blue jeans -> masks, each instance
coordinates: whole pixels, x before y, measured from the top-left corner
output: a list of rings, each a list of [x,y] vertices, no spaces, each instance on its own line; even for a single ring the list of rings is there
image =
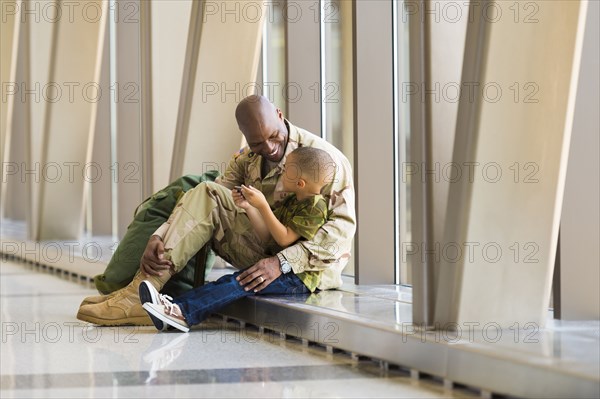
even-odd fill
[[[240,285],[236,278],[242,271],[239,271],[235,273],[223,276],[216,281],[196,288],[174,299],[173,302],[179,306],[188,324],[191,326],[199,323],[215,312],[238,299],[249,296],[258,295],[304,294],[311,293],[300,279],[292,272],[280,275],[277,279],[272,282],[265,288],[257,293],[250,291],[245,291],[243,286]]]

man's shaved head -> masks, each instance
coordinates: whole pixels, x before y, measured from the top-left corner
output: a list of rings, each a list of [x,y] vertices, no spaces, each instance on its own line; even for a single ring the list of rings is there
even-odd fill
[[[264,120],[269,118],[276,114],[276,108],[266,97],[259,95],[252,95],[243,99],[236,108],[235,115],[238,125],[248,127],[262,124]]]
[[[236,108],[235,114],[238,125],[245,137],[251,150],[255,153],[273,162],[279,162],[283,157],[287,143],[288,133],[281,110],[275,107],[266,97],[259,95],[252,95],[243,99]]]

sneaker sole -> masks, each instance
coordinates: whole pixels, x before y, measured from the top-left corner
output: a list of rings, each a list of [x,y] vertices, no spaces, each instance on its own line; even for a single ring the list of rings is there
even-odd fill
[[[189,328],[174,321],[167,318],[163,320],[162,318],[164,317],[162,314],[151,307],[147,307],[144,303],[143,307],[148,313],[153,321],[155,319],[160,319],[163,323],[171,326],[183,332],[189,332]]]
[[[156,295],[154,291],[148,288],[144,280],[139,286],[138,292],[141,304],[143,305],[148,302],[159,305],[159,299]],[[158,319],[149,313],[149,315],[154,325],[157,330],[162,331],[166,329],[166,325],[162,320]],[[148,309],[144,308],[146,311]]]

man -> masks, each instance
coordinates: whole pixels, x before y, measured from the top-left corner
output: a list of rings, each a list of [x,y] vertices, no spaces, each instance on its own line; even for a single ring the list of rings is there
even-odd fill
[[[277,279],[284,271],[290,270],[296,274],[304,272],[319,272],[318,289],[338,288],[341,284],[341,273],[349,259],[352,239],[356,230],[354,203],[354,192],[351,167],[345,156],[332,145],[320,138],[293,125],[283,117],[281,110],[277,109],[264,96],[250,96],[241,101],[236,110],[236,120],[249,145],[241,150],[231,159],[224,175],[217,178],[217,183],[231,190],[240,185],[253,186],[263,193],[273,208],[285,198],[281,178],[286,156],[301,145],[324,149],[334,161],[329,172],[331,183],[324,187],[322,193],[328,201],[329,218],[310,241],[301,241],[282,250],[274,256],[258,260],[240,274],[240,285],[252,290],[261,290]],[[139,273],[130,284],[99,303],[81,304],[78,315],[79,319],[93,322],[100,325],[149,324],[149,319],[141,306],[138,294],[138,286],[144,278],[150,278],[154,285],[161,287],[170,280],[171,276],[181,270],[182,265],[174,265],[164,257],[165,248],[159,232],[149,239],[142,257]],[[225,214],[218,209],[223,206],[219,197],[207,198],[207,220],[214,224],[213,248],[219,256],[229,259],[228,252],[242,248],[231,229],[224,229],[228,221],[219,219]],[[194,215],[189,215],[191,221],[196,222]],[[207,191],[205,196],[216,195]]]
[[[317,148],[304,146],[288,154],[282,179],[284,190],[289,194],[277,208],[272,209],[261,191],[253,187],[242,186],[232,192],[217,183],[206,182],[187,192],[179,202],[164,229],[165,255],[174,263],[187,264],[189,254],[196,252],[212,238],[214,227],[199,222],[193,229],[186,228],[191,219],[182,215],[186,213],[202,214],[205,199],[203,193],[208,189],[214,192],[222,191],[223,195],[219,197],[224,203],[221,220],[225,218],[231,221],[237,235],[257,245],[244,247],[245,253],[240,256],[236,250],[228,253],[231,263],[244,267],[244,261],[248,267],[254,264],[250,255],[259,260],[277,253],[300,239],[311,240],[328,218],[327,200],[321,194],[329,168],[333,161],[327,152]],[[282,272],[273,282],[267,281],[265,289],[248,290],[236,278],[241,272],[223,276],[216,281],[196,288],[175,299],[159,293],[153,282],[144,280],[139,287],[139,295],[144,308],[149,314],[157,330],[163,330],[166,324],[185,332],[189,331],[190,325],[197,324],[233,301],[251,295],[303,294],[316,291],[322,272],[304,272],[296,274],[282,268]],[[263,278],[259,276],[256,281],[264,284]]]

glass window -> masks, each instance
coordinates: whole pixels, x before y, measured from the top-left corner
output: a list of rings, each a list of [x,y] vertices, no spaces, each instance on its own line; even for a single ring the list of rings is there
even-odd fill
[[[344,0],[321,0],[321,99],[322,129],[324,138],[341,150],[353,166],[354,139],[353,98],[354,94],[353,81],[353,37],[352,33],[353,25],[353,2]],[[343,274],[354,276],[354,261],[352,256]]]
[[[410,82],[409,55],[409,29],[407,12],[404,8],[407,4],[403,1],[393,2],[394,80],[395,84],[394,97],[395,108],[394,113],[394,127],[396,138],[396,160],[396,202],[398,209],[396,223],[396,283],[410,285],[412,281],[411,276],[411,269],[406,257],[407,243],[412,243],[410,224],[411,226],[410,187],[410,176],[405,169],[409,166],[410,130],[410,106],[409,99],[401,95],[403,87]]]
[[[287,81],[286,70],[286,41],[285,2],[270,2],[266,9],[266,19],[263,34],[262,63],[262,82],[263,92],[262,94],[266,96],[287,115],[287,100],[285,96],[284,86]]]

